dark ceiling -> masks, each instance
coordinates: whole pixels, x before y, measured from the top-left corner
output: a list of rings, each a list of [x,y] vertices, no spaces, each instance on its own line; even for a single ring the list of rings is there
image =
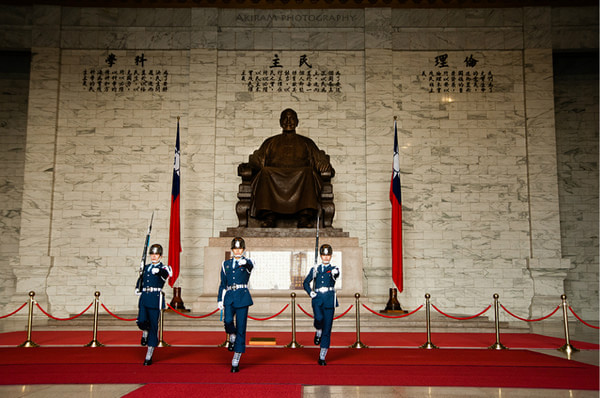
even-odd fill
[[[42,5],[54,5],[74,7],[115,7],[138,8],[184,8],[199,7],[232,8],[285,9],[339,9],[387,7],[392,8],[495,8],[518,7],[559,7],[598,6],[598,0],[0,0],[0,4],[21,6]]]

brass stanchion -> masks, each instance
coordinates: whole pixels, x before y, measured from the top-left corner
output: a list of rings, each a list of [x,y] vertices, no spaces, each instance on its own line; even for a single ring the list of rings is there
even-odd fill
[[[494,300],[494,306],[495,324],[496,342],[489,347],[488,346],[489,349],[502,350],[508,349],[507,347],[503,345],[500,341],[499,322],[499,305],[498,300],[499,296],[496,292],[493,296]]]
[[[563,319],[565,335],[565,344],[558,349],[558,350],[566,353],[569,360],[571,359],[571,355],[575,352],[579,352],[579,349],[575,348],[570,342],[569,330],[568,321],[568,315],[567,311],[568,307],[567,297],[564,293],[561,296],[563,311]]]
[[[164,302],[165,297],[165,293],[161,290],[161,295],[162,299],[160,311],[159,330],[159,341],[157,346],[160,347],[167,347],[172,346],[163,340],[163,336],[164,318],[165,310],[162,306],[162,302]]]
[[[356,342],[352,344],[349,348],[368,348],[367,344],[362,343],[360,339],[360,308],[359,301],[360,295],[359,293],[355,293],[356,321]]]
[[[430,294],[426,292],[425,296],[426,300],[426,324],[427,342],[422,345],[418,348],[432,349],[436,349],[439,348],[431,342],[431,337],[430,316]]]
[[[285,347],[290,348],[302,348],[303,346],[299,343],[296,340],[296,324],[295,313],[296,315],[295,308],[295,300],[296,294],[297,293],[293,292],[290,294],[291,298],[291,311],[292,333],[292,341],[285,346]]]
[[[95,296],[94,303],[94,309],[93,332],[93,337],[92,341],[85,345],[87,347],[98,347],[105,346],[97,340],[98,317],[99,304],[99,300],[100,292],[96,291],[94,295]]]
[[[39,345],[35,343],[31,340],[31,335],[33,319],[33,308],[35,292],[30,290],[29,295],[29,310],[28,315],[27,336],[27,340],[18,346],[19,347],[38,347]]]

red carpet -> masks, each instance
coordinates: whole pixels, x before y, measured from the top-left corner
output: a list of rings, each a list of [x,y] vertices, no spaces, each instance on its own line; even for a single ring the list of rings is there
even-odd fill
[[[315,348],[294,349],[250,347],[242,358],[240,373],[232,375],[229,371],[231,355],[225,348],[203,347],[176,347],[158,348],[154,357],[155,363],[149,367],[142,366],[145,349],[141,347],[108,347],[94,348],[72,347],[41,347],[37,348],[0,348],[0,384],[141,383],[155,383],[158,379],[163,383],[227,384],[231,383],[281,385],[375,385],[505,387],[527,388],[598,389],[598,367],[547,355],[523,350],[507,350],[503,351],[476,349],[459,350],[453,349],[433,350],[390,348],[350,349],[343,348],[331,349],[328,356],[328,366],[322,368],[315,363],[319,351]]]
[[[486,348],[495,343],[495,333],[432,333],[431,341],[441,348]],[[427,342],[426,333],[368,333],[361,333],[361,342],[371,347],[393,347],[416,348]],[[179,331],[164,331],[164,341],[174,346],[217,346],[225,340],[225,332]],[[501,343],[510,348],[551,349],[559,348],[565,343],[564,339],[535,334],[521,333],[501,333],[500,338]],[[33,330],[31,339],[42,346],[70,345],[77,346],[84,346],[92,340],[92,331],[37,331]],[[131,331],[98,331],[97,340],[108,346],[139,346],[140,331]],[[13,347],[17,346],[26,340],[26,331],[0,333],[0,346]],[[284,346],[291,341],[291,332],[248,332],[248,339],[255,337],[275,337],[277,345]],[[356,333],[348,332],[334,332],[332,338],[332,345],[338,347],[347,347],[356,341]],[[306,346],[312,346],[313,332],[299,332],[296,337],[297,342]],[[577,349],[599,349],[600,345],[586,342],[570,341]]]
[[[268,398],[270,397],[284,398],[302,397],[302,388],[300,384],[295,385],[291,384],[286,385],[270,384],[244,384],[243,391],[243,395],[238,388],[232,388],[231,384],[188,384],[152,384],[146,385],[124,396],[124,398],[146,398],[153,396],[164,398],[188,396],[194,397],[245,398]]]

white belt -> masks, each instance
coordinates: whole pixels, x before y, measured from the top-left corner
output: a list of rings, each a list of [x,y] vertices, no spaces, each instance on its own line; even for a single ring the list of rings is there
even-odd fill
[[[322,287],[317,289],[316,290],[316,291],[321,293],[325,293],[329,291],[333,291],[336,289],[333,287]]]
[[[149,287],[141,289],[143,290],[141,291],[145,292],[158,292],[162,290],[161,288],[153,287]]]
[[[248,286],[247,284],[234,284],[236,285],[228,286],[227,287],[227,291],[234,290],[245,288],[249,287]]]

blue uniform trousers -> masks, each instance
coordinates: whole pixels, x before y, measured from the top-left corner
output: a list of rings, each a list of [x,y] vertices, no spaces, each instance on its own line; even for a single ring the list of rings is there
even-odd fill
[[[248,306],[236,308],[232,305],[224,305],[224,321],[226,332],[229,334],[236,334],[236,339],[234,345],[234,352],[241,353],[245,353],[246,343],[245,345],[246,337],[246,331],[248,312]],[[234,316],[235,318],[235,324],[234,321]]]
[[[329,348],[330,344],[332,327],[334,315],[335,308],[326,308],[322,300],[312,300],[312,305],[314,317],[314,325],[316,329],[322,329],[322,333],[320,345],[321,348]]]
[[[137,322],[140,329],[144,330],[148,330],[147,344],[148,346],[157,347],[158,345],[158,336],[159,322],[160,314],[161,310],[157,308],[150,308],[140,304],[139,309]]]

